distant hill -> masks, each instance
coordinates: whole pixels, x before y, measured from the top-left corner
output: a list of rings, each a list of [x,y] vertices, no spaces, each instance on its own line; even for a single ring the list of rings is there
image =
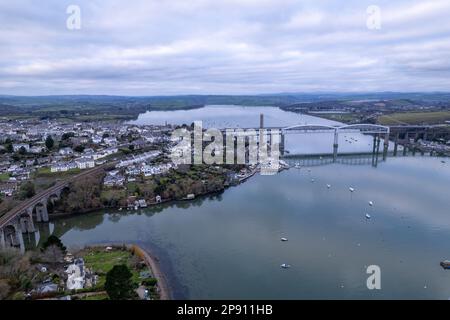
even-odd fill
[[[207,105],[222,105],[267,106],[277,106],[284,107],[297,104],[327,101],[345,102],[356,101],[373,101],[390,100],[401,101],[401,105],[409,101],[421,101],[426,103],[445,102],[450,102],[450,93],[435,92],[431,93],[412,93],[381,92],[377,93],[287,93],[252,95],[190,95],[168,96],[123,96],[101,95],[61,95],[39,96],[22,96],[0,95],[0,116],[66,117],[71,118],[77,117],[81,119],[90,120],[95,119],[99,114],[112,119],[121,119],[134,118],[140,113],[148,111],[198,108]]]

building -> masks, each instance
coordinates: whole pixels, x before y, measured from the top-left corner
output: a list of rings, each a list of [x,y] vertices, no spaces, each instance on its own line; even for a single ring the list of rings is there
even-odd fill
[[[73,155],[73,151],[72,148],[68,147],[64,147],[66,148],[63,148],[59,150],[59,154],[63,156],[68,156]]]
[[[20,151],[21,148],[24,148],[26,152],[29,152],[30,151],[30,147],[29,144],[19,143],[21,144],[13,144],[13,151],[16,152]]]
[[[78,168],[84,170],[82,169],[94,168],[95,166],[95,161],[92,159],[86,158],[83,158],[75,160],[75,162]]]
[[[84,260],[81,258],[77,258],[79,259],[75,259],[73,264],[70,264],[66,270],[67,275],[68,273],[68,278],[66,284],[67,289],[70,290],[77,290],[82,289],[84,288],[85,280],[85,271]]]

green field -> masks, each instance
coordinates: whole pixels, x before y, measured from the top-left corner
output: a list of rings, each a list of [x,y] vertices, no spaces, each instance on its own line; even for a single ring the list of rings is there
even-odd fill
[[[3,173],[1,174],[0,175],[0,182],[7,181],[9,178],[10,177],[8,173]]]
[[[436,112],[415,112],[395,113],[387,115],[380,116],[378,119],[378,123],[384,125],[393,125],[408,124],[412,125],[417,124],[441,124],[446,122],[444,121],[450,121],[450,111],[438,111]]]
[[[83,255],[84,260],[87,267],[92,269],[95,273],[99,275],[98,287],[103,287],[105,283],[106,277],[106,273],[112,269],[116,265],[124,264],[129,266],[131,272],[133,276],[132,280],[137,286],[142,279],[139,278],[139,272],[132,267],[130,263],[133,256],[131,252],[127,250],[120,250],[116,249],[108,252],[103,249],[88,249]],[[147,269],[143,270],[140,271],[149,270]]]

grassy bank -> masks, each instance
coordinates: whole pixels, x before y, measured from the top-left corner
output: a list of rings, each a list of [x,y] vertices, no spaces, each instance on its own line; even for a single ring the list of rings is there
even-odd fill
[[[401,125],[407,124],[411,125],[422,124],[441,124],[446,122],[444,121],[450,121],[450,111],[438,111],[436,112],[415,112],[395,113],[378,117],[378,123],[384,125]]]

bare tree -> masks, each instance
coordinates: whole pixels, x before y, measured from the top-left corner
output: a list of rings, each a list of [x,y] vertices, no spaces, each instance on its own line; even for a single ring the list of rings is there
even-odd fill
[[[64,254],[60,247],[56,245],[52,245],[48,247],[47,247],[41,256],[42,261],[49,263],[53,265],[63,262]]]

